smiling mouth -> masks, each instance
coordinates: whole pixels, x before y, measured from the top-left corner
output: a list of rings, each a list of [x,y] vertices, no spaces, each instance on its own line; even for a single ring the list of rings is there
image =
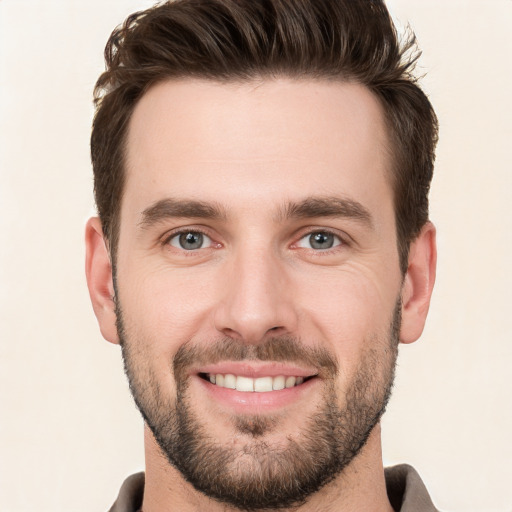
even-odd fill
[[[255,378],[231,374],[226,374],[200,373],[199,377],[218,387],[230,389],[243,392],[253,392],[262,393],[282,390],[296,387],[315,377],[314,375],[306,377],[297,376],[286,376],[282,375],[274,376],[266,376]]]

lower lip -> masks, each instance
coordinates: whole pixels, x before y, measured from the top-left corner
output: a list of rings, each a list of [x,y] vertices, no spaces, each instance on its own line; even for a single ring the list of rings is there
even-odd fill
[[[264,392],[243,392],[223,387],[217,386],[197,376],[196,379],[210,398],[227,406],[236,412],[247,413],[269,412],[275,410],[291,405],[299,401],[315,387],[318,383],[319,379],[315,377],[308,380],[301,385],[274,391]]]

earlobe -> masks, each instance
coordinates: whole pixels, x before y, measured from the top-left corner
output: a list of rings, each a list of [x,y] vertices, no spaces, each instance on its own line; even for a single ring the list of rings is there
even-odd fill
[[[436,231],[434,226],[431,222],[427,222],[416,239],[411,244],[409,252],[408,267],[402,288],[402,321],[399,340],[403,343],[412,343],[420,337],[424,327],[435,280],[437,255],[436,242]]]
[[[117,333],[112,272],[112,267],[108,251],[103,234],[101,223],[98,217],[94,217],[89,219],[86,225],[85,241],[86,243],[86,275],[89,292],[94,312],[97,318],[102,335],[108,341],[114,343],[119,343],[118,333]]]

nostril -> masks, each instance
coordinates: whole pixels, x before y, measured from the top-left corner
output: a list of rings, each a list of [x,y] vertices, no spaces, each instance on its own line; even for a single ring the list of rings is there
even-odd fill
[[[238,340],[243,340],[243,337],[235,330],[227,327],[222,330],[223,334],[229,338],[235,339]]]

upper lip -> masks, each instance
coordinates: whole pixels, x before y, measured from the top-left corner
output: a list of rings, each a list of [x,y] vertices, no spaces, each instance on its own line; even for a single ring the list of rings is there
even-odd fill
[[[251,361],[234,362],[226,361],[209,365],[205,365],[194,369],[191,374],[232,374],[237,376],[241,376],[253,378],[266,377],[268,376],[273,377],[281,376],[310,377],[318,374],[317,369],[304,367],[291,363]]]

